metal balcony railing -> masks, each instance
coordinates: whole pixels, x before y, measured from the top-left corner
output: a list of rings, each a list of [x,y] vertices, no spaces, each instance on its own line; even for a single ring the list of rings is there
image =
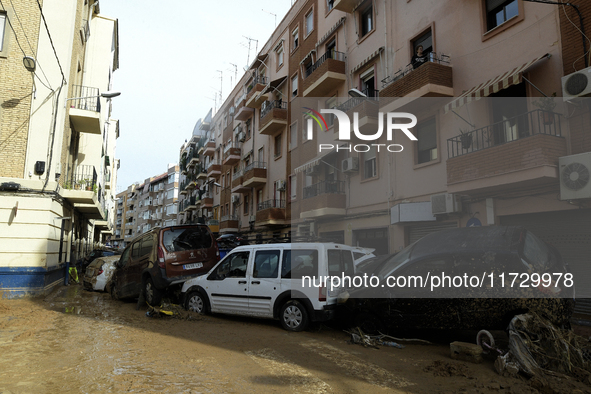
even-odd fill
[[[239,178],[243,175],[243,169],[240,169],[236,171],[232,174],[232,181],[233,181]]]
[[[366,101],[375,101],[379,99],[379,90],[368,88],[362,91],[367,97],[355,97],[348,100],[342,104],[336,107],[336,109],[345,112],[347,112],[351,110]]]
[[[345,53],[340,52],[332,50],[334,51],[328,51],[323,55],[319,58],[318,58],[316,62],[307,67],[305,71],[305,79],[309,77],[313,72],[329,59],[333,59],[339,61],[345,61],[346,57]]]
[[[245,166],[243,172],[246,173],[254,169],[266,169],[266,162],[263,162],[255,161]]]
[[[261,119],[265,117],[271,110],[276,109],[287,109],[287,102],[286,102],[282,100],[273,100],[271,101],[266,101],[262,104],[261,109],[260,115]]]
[[[312,198],[320,195],[327,194],[345,194],[345,181],[323,181],[318,183],[304,188],[303,191],[303,198],[306,199]]]
[[[228,152],[229,150],[234,148],[239,149],[243,148],[242,147],[242,143],[240,142],[233,141],[229,143],[224,147],[224,154]]]
[[[99,88],[96,88],[78,85],[73,85],[73,98],[77,99],[69,101],[71,107],[76,109],[87,110],[96,112],[100,112]]]
[[[82,190],[90,190],[95,191],[97,183],[97,173],[95,167],[91,165],[78,165],[74,170],[72,176],[67,178],[72,180],[66,183],[65,188],[71,189]]]
[[[273,200],[268,200],[257,204],[257,211],[259,211],[272,208],[278,208],[285,209],[285,200],[275,199],[271,199]]]
[[[213,160],[208,163],[207,167],[208,171],[213,165],[221,165],[221,161],[219,160]]]
[[[537,109],[475,130],[462,133],[447,140],[448,159],[489,148],[538,134],[543,134],[557,136],[561,136],[561,114],[541,110]]]
[[[258,84],[266,85],[268,80],[267,77],[262,76],[258,75],[260,76],[255,76],[250,82],[246,89],[246,94],[250,93],[251,90]]]
[[[222,215],[220,222],[231,221],[238,221],[239,219],[238,215],[224,215],[223,217]]]
[[[382,81],[382,88],[384,88],[388,85],[402,78],[413,71],[415,68],[412,63],[410,63],[404,67],[400,69],[392,76],[385,77]],[[441,64],[446,65],[450,65],[450,56],[441,53],[438,56],[436,52],[430,52],[426,55],[427,57],[427,62]]]

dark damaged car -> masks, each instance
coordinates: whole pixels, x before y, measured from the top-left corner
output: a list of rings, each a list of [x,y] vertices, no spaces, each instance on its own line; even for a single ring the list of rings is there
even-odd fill
[[[116,265],[116,269],[110,287],[113,298],[117,299],[138,297],[143,289],[146,302],[151,305],[159,305],[166,291],[172,286],[182,284],[187,280],[206,273],[219,261],[220,253],[216,242],[209,228],[205,225],[196,224],[164,227],[157,227],[133,240],[125,249]]]
[[[426,236],[396,254],[368,264],[369,270],[356,273],[360,277],[373,278],[373,286],[367,278],[368,285],[351,287],[342,293],[340,301],[347,316],[352,316],[354,324],[370,332],[420,328],[429,329],[505,329],[513,316],[531,311],[540,314],[559,326],[567,326],[574,309],[574,283],[568,279],[572,276],[557,250],[523,227],[490,226],[473,228],[462,228],[440,231]]]

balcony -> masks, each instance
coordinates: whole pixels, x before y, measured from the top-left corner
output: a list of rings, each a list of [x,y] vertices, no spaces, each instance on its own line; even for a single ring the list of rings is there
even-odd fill
[[[184,195],[188,193],[187,187],[189,182],[185,181],[182,181],[179,188],[180,190],[180,194],[183,195]]]
[[[257,161],[249,164],[244,168],[243,172],[242,181],[242,185],[249,188],[261,186],[267,183],[267,172],[266,163]]]
[[[346,79],[345,61],[346,57],[344,53],[333,51],[328,51],[315,62],[306,69],[305,74],[305,78],[303,82],[303,97],[324,97],[339,87]]]
[[[210,177],[217,179],[219,178],[221,174],[222,168],[221,162],[218,160],[214,160],[216,161],[212,161],[208,164],[207,171],[207,176]]]
[[[287,126],[287,102],[280,100],[274,100],[272,101],[265,101],[261,107],[261,118],[259,128],[260,134],[273,135],[282,130]]]
[[[205,145],[205,148],[203,154],[206,156],[213,157],[215,154],[215,147],[216,149],[215,139],[212,138],[211,137]]]
[[[242,144],[235,142],[231,142],[224,148],[223,159],[223,165],[233,165],[237,163],[241,160],[241,150]]]
[[[301,211],[300,218],[305,219],[320,218],[342,216],[346,215],[346,206],[345,181],[325,181],[303,188],[303,199],[300,206]]]
[[[285,200],[272,199],[258,204],[257,207],[256,220],[256,224],[265,226],[284,225],[286,222],[286,217]]]
[[[257,108],[267,99],[268,95],[266,94],[260,95],[260,94],[266,86],[268,79],[262,76],[255,76],[250,82],[246,89],[245,106],[251,108]]]
[[[66,104],[70,106],[69,115],[70,125],[77,131],[83,133],[98,134],[99,136],[102,132],[100,114],[101,106],[100,108],[99,89],[80,85],[73,85],[73,98],[68,100]]]
[[[219,223],[219,232],[238,232],[239,230],[239,217],[236,215],[223,215]]]
[[[357,5],[361,1],[357,0],[334,0],[333,7],[335,9],[348,13],[352,13]]]
[[[206,225],[210,228],[211,232],[215,233],[219,232],[220,223],[219,220],[215,219],[210,219],[206,221]]]
[[[254,115],[255,110],[252,108],[242,105],[242,106],[238,108],[235,117],[235,119],[241,121],[245,121],[247,120]]]
[[[199,155],[197,149],[191,149],[188,154],[187,157],[188,165],[187,165],[189,168],[195,165],[199,162]]]
[[[192,196],[187,199],[184,200],[187,205],[186,209],[189,210],[197,210],[198,200],[196,196]]]
[[[97,173],[94,166],[88,165],[78,165],[71,174],[66,176],[67,181],[64,182],[61,194],[72,203],[79,203],[92,204],[97,202],[97,193],[98,189],[97,184]]]
[[[355,97],[348,100],[335,109],[345,112],[353,120],[353,113],[357,113],[359,130],[363,133],[370,133],[376,130],[379,126],[379,106],[378,101],[379,95],[379,91],[374,89],[367,89],[362,92],[368,97]],[[335,131],[338,131],[338,121],[337,123]]]
[[[400,70],[391,79],[390,77],[383,80],[383,87],[379,97],[394,97],[398,98],[405,97],[454,97],[452,69],[448,55],[437,55],[434,51],[429,54],[429,61],[415,69],[411,64]]]
[[[250,191],[250,188],[243,185],[243,170],[241,169],[233,174],[232,177],[232,187],[231,189],[232,193],[245,193]]]
[[[213,196],[210,192],[206,192],[201,196],[202,208],[212,208],[213,206]]]
[[[448,157],[447,164],[447,173],[448,193],[462,193],[472,196],[491,196],[498,193],[508,194],[536,190],[558,190],[558,158],[566,155],[566,140],[562,136],[561,115],[539,110],[535,110],[452,138],[447,140]]]
[[[195,170],[196,176],[196,180],[204,179],[205,181],[207,178],[207,171],[204,165],[198,165]]]
[[[106,175],[105,173],[104,181],[105,185],[105,189],[110,190],[111,188],[111,172],[109,171]]]

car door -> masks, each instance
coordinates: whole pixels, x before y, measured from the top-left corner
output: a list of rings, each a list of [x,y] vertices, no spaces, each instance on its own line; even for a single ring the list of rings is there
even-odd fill
[[[135,243],[132,247],[131,257],[128,272],[128,283],[130,296],[134,296],[139,294],[141,290],[142,280],[142,272],[148,267],[153,244],[153,234],[150,234],[143,237]]]
[[[207,290],[210,301],[211,311],[230,314],[249,315],[248,304],[248,295],[250,275],[246,275],[249,270],[249,260],[251,253],[250,251],[237,251],[226,256],[207,278]]]
[[[118,268],[117,283],[117,287],[119,292],[119,296],[123,298],[130,297],[133,293],[133,285],[131,282],[130,270],[131,266],[132,255],[135,247],[136,253],[140,254],[139,253],[140,243],[137,241],[128,246],[122,255]]]
[[[255,251],[253,261],[251,275],[249,281],[249,311],[251,315],[273,318],[273,305],[280,291],[280,279],[278,279],[281,256],[281,249],[271,249],[269,250],[261,250]]]

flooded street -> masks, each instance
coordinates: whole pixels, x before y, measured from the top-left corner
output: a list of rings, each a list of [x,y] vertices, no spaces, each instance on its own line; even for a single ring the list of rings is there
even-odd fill
[[[136,311],[134,302],[113,301],[108,294],[87,291],[78,285],[57,288],[45,298],[0,301],[0,393],[81,393],[122,392],[206,393],[281,392],[312,393],[402,392],[417,393],[448,392],[538,392],[525,380],[501,377],[493,371],[491,359],[480,365],[450,360],[448,345],[409,345],[402,349],[382,347],[378,350],[347,343],[349,336],[341,331],[323,326],[303,333],[288,333],[275,321],[219,316],[193,316],[183,320],[167,317],[147,317],[145,308]],[[587,387],[564,381],[564,392],[589,392]]]

